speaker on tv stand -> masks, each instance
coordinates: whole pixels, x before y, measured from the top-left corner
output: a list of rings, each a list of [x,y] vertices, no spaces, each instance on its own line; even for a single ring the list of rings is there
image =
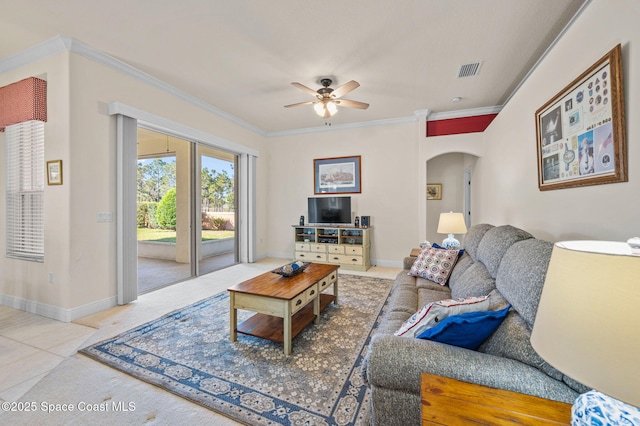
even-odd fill
[[[361,227],[366,228],[368,228],[370,225],[370,216],[362,216],[360,217]]]

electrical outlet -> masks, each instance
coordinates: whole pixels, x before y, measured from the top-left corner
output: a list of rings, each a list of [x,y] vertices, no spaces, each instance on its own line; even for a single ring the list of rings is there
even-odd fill
[[[54,283],[54,274],[53,272],[49,272],[48,275],[48,282],[50,283]]]

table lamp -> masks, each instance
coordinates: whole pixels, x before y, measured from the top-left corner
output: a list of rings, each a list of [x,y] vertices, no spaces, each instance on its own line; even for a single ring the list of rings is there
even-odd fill
[[[464,219],[463,214],[459,213],[450,212],[448,213],[441,213],[438,224],[437,233],[444,234],[448,234],[447,238],[443,240],[442,246],[446,249],[460,249],[460,242],[454,238],[454,234],[463,234],[467,232],[467,230]]]
[[[572,425],[593,424],[585,417],[596,416],[603,412],[602,407],[594,407],[592,401],[599,400],[615,410],[619,416],[631,416],[640,420],[640,346],[640,255],[636,254],[628,244],[620,242],[592,241],[565,241],[554,245],[531,337],[531,344],[541,357],[558,370],[575,380],[596,390],[579,396],[573,407]]]

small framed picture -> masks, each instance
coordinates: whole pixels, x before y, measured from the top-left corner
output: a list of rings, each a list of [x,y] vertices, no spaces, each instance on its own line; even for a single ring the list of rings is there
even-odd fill
[[[52,160],[47,162],[47,181],[48,185],[62,185],[63,181],[62,170],[62,160]]]
[[[441,200],[442,198],[442,184],[427,184],[426,190],[427,200]]]

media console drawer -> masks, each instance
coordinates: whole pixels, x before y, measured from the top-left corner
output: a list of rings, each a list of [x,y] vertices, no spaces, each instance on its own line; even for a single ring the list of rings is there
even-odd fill
[[[295,248],[296,251],[310,251],[310,244],[308,243],[296,243]]]
[[[345,249],[345,253],[348,255],[358,255],[362,256],[363,254],[363,248],[358,246],[346,246]]]
[[[345,248],[344,246],[336,245],[328,245],[328,252],[331,254],[344,254],[345,252]]]
[[[355,265],[360,266],[364,264],[364,259],[362,256],[344,255],[329,255],[329,262],[338,264],[351,265]]]
[[[349,226],[303,225],[294,225],[294,259],[300,261],[322,263],[336,264],[348,269],[362,271],[366,271],[371,267],[370,254],[370,238],[372,227],[365,228]]]

